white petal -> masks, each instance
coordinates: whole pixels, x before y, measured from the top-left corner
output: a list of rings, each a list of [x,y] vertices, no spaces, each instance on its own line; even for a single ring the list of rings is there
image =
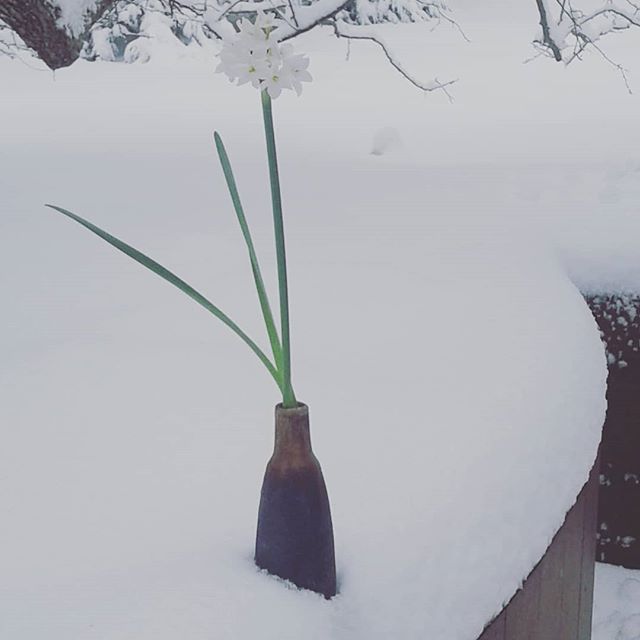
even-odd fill
[[[282,90],[279,86],[275,85],[272,85],[267,88],[267,91],[269,95],[272,99],[275,99],[280,96]]]
[[[310,82],[314,79],[313,78],[312,75],[307,71],[305,70],[295,71],[295,77],[298,81],[303,82],[303,81]]]

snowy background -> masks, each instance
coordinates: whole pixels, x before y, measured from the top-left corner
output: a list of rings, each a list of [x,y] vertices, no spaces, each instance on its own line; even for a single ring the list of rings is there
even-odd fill
[[[236,89],[215,73],[212,49],[184,48],[170,37],[153,40],[151,62],[127,66],[81,62],[54,75],[34,65],[0,59],[0,288],[4,301],[0,323],[0,511],[0,637],[15,640],[141,640],[274,638],[474,640],[538,561],[580,489],[593,462],[604,413],[605,361],[596,326],[578,290],[637,290],[640,184],[638,102],[612,67],[596,55],[567,69],[544,59],[529,62],[536,9],[462,3],[456,15],[472,42],[466,43],[454,29],[404,25],[380,28],[409,69],[426,80],[458,78],[452,104],[443,93],[423,95],[392,70],[374,44],[341,42],[318,30],[296,40],[297,48],[310,54],[315,79],[300,99],[287,95],[274,103],[283,181],[291,279],[294,384],[299,397],[310,405],[314,448],[322,462],[332,501],[341,595],[330,602],[289,588],[254,569],[252,551],[259,486],[270,451],[276,388],[248,350],[205,312],[150,274],[42,205],[49,201],[84,215],[162,262],[211,298],[253,335],[260,335],[260,321],[242,241],[215,157],[211,132],[220,130],[231,157],[265,270],[273,261],[259,96],[249,88]],[[597,640],[632,640],[639,636],[638,574],[599,566],[595,631]],[[607,41],[610,56],[627,64],[640,92],[637,34],[623,33]]]

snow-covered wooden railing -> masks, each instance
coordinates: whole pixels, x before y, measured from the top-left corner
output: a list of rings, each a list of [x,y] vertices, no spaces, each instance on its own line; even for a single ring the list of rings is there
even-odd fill
[[[604,294],[584,295],[598,323],[606,348],[609,367],[607,418],[604,425],[600,459],[596,464],[587,483],[544,556],[509,603],[485,630],[479,640],[540,640],[561,639],[587,640],[591,639],[591,629],[594,565],[597,560],[633,568],[640,568],[640,522],[635,504],[640,496],[640,487],[637,454],[640,431],[636,426],[640,417],[640,403],[637,390],[640,383],[640,294]]]
[[[596,541],[596,529],[599,477],[599,463],[597,460],[587,482],[544,556],[509,603],[497,617],[485,630],[479,640],[590,640],[592,615]]]

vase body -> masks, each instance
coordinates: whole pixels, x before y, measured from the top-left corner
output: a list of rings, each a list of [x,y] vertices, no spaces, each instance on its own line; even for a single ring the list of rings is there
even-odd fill
[[[333,532],[329,501],[320,465],[311,448],[308,406],[300,404],[295,408],[284,408],[279,404],[275,411],[275,442],[273,455],[267,464],[261,494],[258,518],[255,555],[256,565],[272,574],[290,581],[299,587],[311,590],[330,598],[336,594],[336,576]]]

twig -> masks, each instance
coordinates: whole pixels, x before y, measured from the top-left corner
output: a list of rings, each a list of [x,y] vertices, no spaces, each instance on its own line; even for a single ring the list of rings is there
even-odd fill
[[[430,84],[426,84],[418,80],[408,73],[402,66],[393,56],[385,43],[374,35],[368,34],[357,35],[346,33],[340,30],[340,26],[337,21],[333,26],[335,35],[339,38],[345,38],[349,40],[361,40],[373,42],[381,48],[385,56],[394,69],[399,72],[402,76],[414,86],[422,91],[429,92],[439,90],[443,91],[448,98],[450,102],[453,102],[453,97],[446,88],[454,84],[458,80],[452,80],[445,82],[441,82],[436,78]]]

